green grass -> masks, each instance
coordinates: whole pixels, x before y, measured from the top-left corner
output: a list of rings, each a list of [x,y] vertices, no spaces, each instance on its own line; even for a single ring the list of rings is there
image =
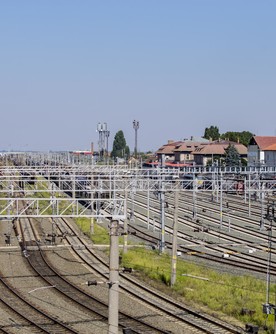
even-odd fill
[[[174,286],[170,288],[171,263],[171,259],[169,255],[165,254],[160,255],[157,251],[153,251],[140,247],[129,248],[127,253],[122,254],[122,266],[133,268],[136,273],[138,272],[140,277],[155,284],[165,292],[170,293],[176,297],[196,307],[226,319],[236,319],[237,323],[245,328],[245,323],[251,323],[260,327],[259,333],[274,333],[274,315],[267,315],[263,314],[262,307],[266,300],[266,282],[262,280],[249,276],[238,276],[226,274],[209,269],[207,266],[199,265],[178,258],[177,265],[177,278]],[[95,244],[109,244],[109,232],[104,228],[94,223],[94,234],[90,235],[90,219],[84,218],[79,218],[78,221],[84,233],[91,237]],[[270,294],[274,300],[276,294],[276,286],[271,284]],[[244,309],[251,311],[251,314],[242,314]],[[268,328],[267,330],[261,329],[265,324]],[[122,237],[119,242],[122,243]]]
[[[94,222],[92,222],[94,225],[94,232],[92,235],[90,227],[91,225],[91,220],[90,218],[80,217],[81,218],[76,218],[75,220],[77,224],[83,232],[83,233],[89,237],[90,237],[94,244],[98,244],[109,245],[109,234],[107,230],[104,227],[100,226]]]
[[[160,255],[154,251],[137,248],[135,249],[129,249],[127,253],[122,255],[122,265],[133,269],[142,273],[149,279],[161,282],[164,286],[164,290],[168,291],[190,303],[209,310],[211,312],[223,316],[223,314],[235,319],[243,324],[252,323],[260,327],[267,325],[269,329],[265,330],[260,329],[259,333],[273,333],[274,319],[274,315],[267,316],[263,314],[262,305],[266,300],[266,282],[250,276],[237,276],[219,273],[204,266],[200,266],[189,262],[178,259],[177,264],[177,278],[176,283],[173,287],[169,287],[170,283],[170,276],[171,260],[169,256],[165,254]],[[270,292],[273,299],[276,295],[275,285],[273,285]],[[252,311],[252,314],[242,314],[243,308]],[[185,274],[190,276],[183,276]]]

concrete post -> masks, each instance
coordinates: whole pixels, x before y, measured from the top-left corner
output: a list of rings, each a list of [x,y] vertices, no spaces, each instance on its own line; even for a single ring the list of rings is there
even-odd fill
[[[177,253],[177,242],[178,222],[178,218],[179,198],[179,181],[177,181],[176,186],[175,196],[174,211],[173,231],[172,253],[171,272],[171,286],[173,286],[175,284],[176,280],[176,273]]]
[[[108,334],[118,334],[119,297],[119,251],[118,232],[118,228],[119,224],[117,220],[112,220],[110,228],[110,254],[109,277],[109,292],[108,315]]]

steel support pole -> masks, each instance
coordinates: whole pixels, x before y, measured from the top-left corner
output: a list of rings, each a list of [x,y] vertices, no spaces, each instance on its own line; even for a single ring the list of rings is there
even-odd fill
[[[147,227],[149,230],[150,224],[150,197],[149,182],[149,171],[148,174],[148,182],[147,197]]]
[[[123,249],[123,253],[125,253],[127,252],[128,238],[128,221],[127,212],[128,196],[128,192],[129,191],[125,190],[125,205],[124,212],[125,216],[124,223],[124,237],[123,235],[124,240]]]
[[[75,201],[76,197],[76,178],[75,173],[73,173],[72,188],[72,197]],[[75,204],[73,204],[72,209],[74,215],[75,213]]]
[[[248,205],[248,214],[250,218],[251,216],[251,181],[250,174],[248,174],[248,202],[249,200]],[[244,182],[246,182],[246,177],[245,180]]]
[[[109,292],[108,315],[108,334],[118,334],[118,328],[119,306],[119,255],[118,228],[119,224],[117,220],[112,220],[110,227],[110,254],[109,277]]]
[[[247,201],[247,188],[248,188],[246,180],[246,176],[245,175],[244,182],[244,202],[246,205]]]
[[[196,179],[195,174],[193,174],[193,219],[196,219],[197,217],[197,177]]]
[[[91,176],[91,182],[90,189],[91,193],[90,198],[91,214],[93,212],[94,208],[94,203],[93,188],[92,190],[93,186],[93,176]],[[91,235],[94,235],[94,218],[91,217],[90,224],[90,231]]]
[[[163,253],[165,249],[165,192],[162,180],[161,182],[160,201],[160,218],[161,236],[161,240],[159,249],[160,253]]]
[[[223,219],[223,199],[222,184],[222,174],[220,174],[220,229],[222,229]]]
[[[171,272],[171,286],[173,286],[175,284],[176,280],[176,274],[177,254],[177,242],[178,222],[178,218],[179,198],[179,181],[177,181],[175,195],[174,208],[174,212],[173,231],[172,252]]]
[[[265,226],[264,225],[264,189],[263,182],[260,184],[261,188],[261,195],[260,193],[261,199],[261,215],[260,224],[260,228],[261,232],[263,230]]]

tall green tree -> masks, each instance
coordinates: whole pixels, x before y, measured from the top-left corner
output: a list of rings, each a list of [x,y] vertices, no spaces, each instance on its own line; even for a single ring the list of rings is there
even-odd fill
[[[205,128],[205,130],[203,138],[207,139],[218,140],[220,137],[219,128],[217,126],[213,126],[213,125],[208,128]]]
[[[112,149],[111,156],[114,158],[118,158],[116,157],[123,158],[128,158],[129,156],[129,152],[130,152],[129,148],[126,144],[126,142],[123,131],[121,130],[119,130],[116,134],[114,138],[113,145],[113,151]]]
[[[237,132],[229,131],[221,135],[221,138],[227,140],[235,142],[238,142],[246,146],[248,146],[250,140],[254,135],[254,134],[248,131]]]
[[[240,155],[234,145],[230,144],[229,145],[225,150],[225,165],[230,167],[233,166],[240,166]]]

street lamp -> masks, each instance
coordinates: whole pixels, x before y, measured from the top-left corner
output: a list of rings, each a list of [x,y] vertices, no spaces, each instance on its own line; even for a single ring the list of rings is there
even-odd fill
[[[134,120],[133,123],[133,127],[135,131],[135,144],[134,155],[136,159],[137,157],[137,134],[139,127],[139,121]]]

